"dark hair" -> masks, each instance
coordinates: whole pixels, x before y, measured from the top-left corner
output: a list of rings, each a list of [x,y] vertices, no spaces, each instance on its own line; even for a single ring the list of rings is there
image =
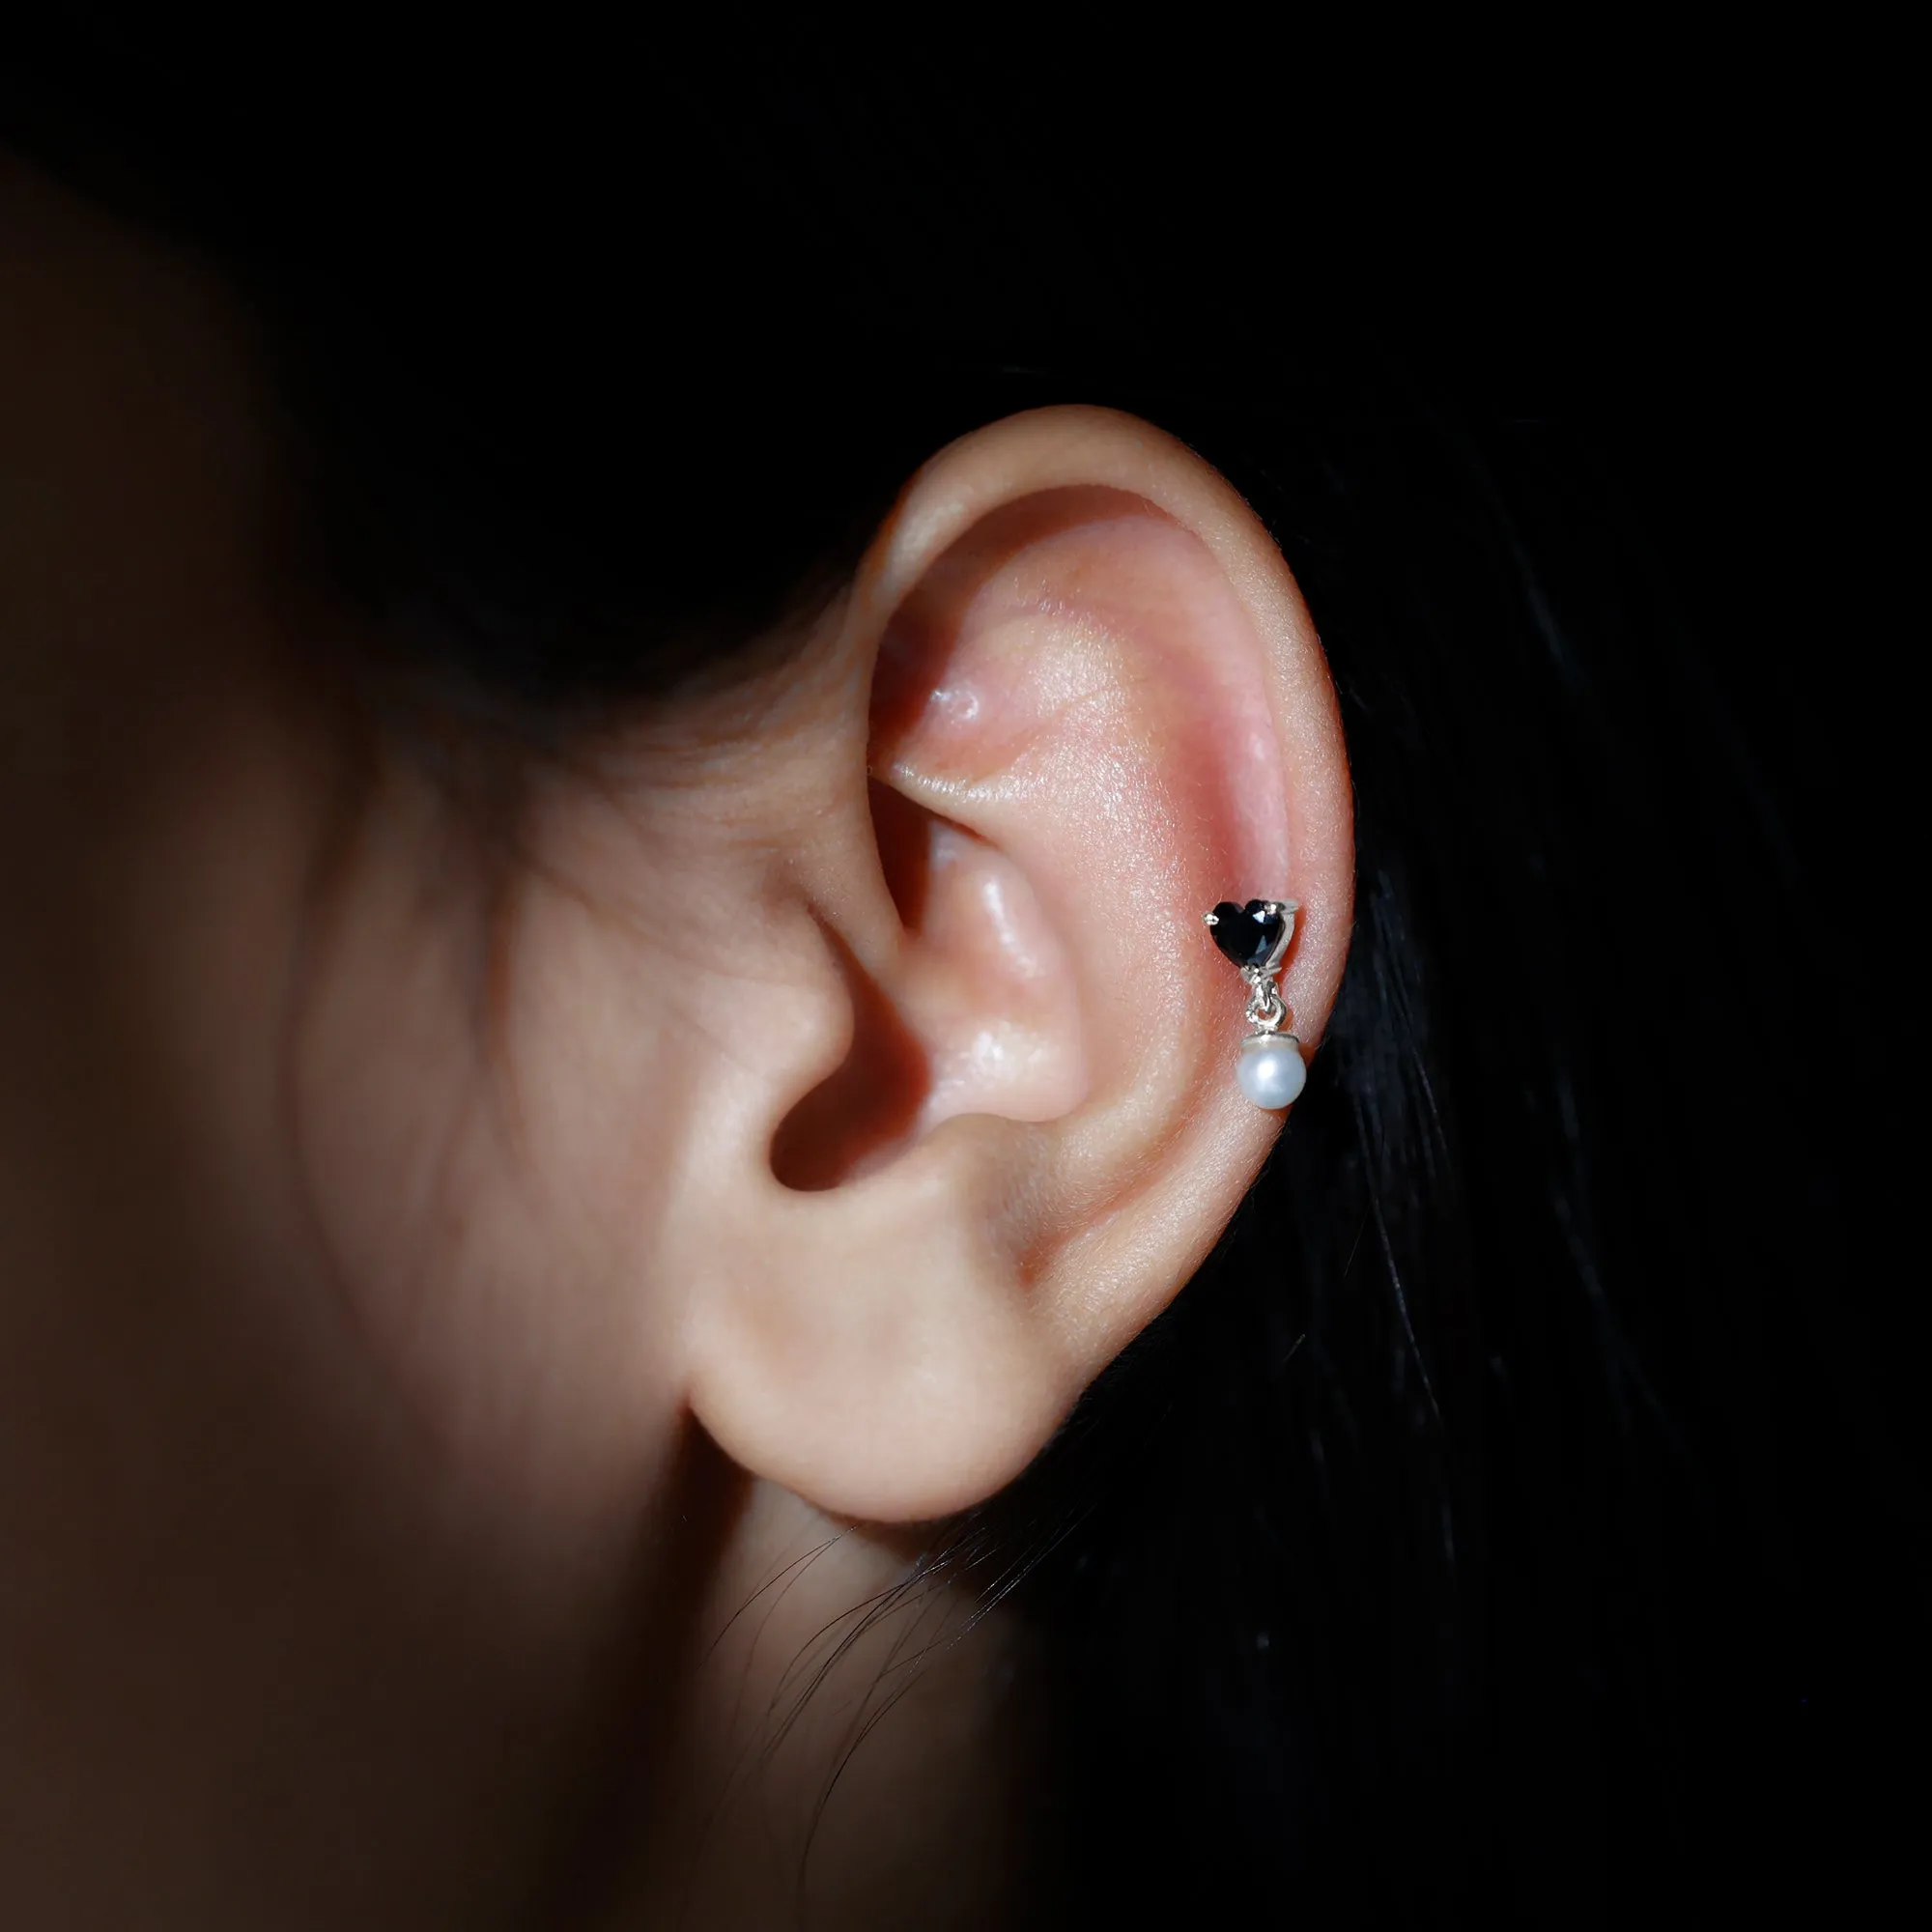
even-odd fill
[[[1311,208],[1321,143],[1258,93],[1217,78],[1151,171],[1056,120],[958,53],[898,60],[781,29],[724,62],[646,69],[570,45],[446,48],[440,66],[277,46],[347,142],[271,88],[249,99],[177,19],[145,37],[103,16],[12,66],[0,86],[0,137],[213,255],[254,299],[313,484],[319,563],[390,648],[462,708],[547,733],[727,666],[839,575],[910,469],[952,435],[1037,401],[1106,402],[1155,419],[1219,466],[1268,522],[1310,601],[1339,685],[1358,797],[1359,926],[1332,1033],[1278,1152],[1208,1265],[1109,1372],[1014,1488],[941,1532],[927,1565],[1020,1606],[1056,1647],[1063,1763],[1038,1794],[1045,1833],[1071,1849],[1048,1921],[1222,1923],[1252,1909],[1363,1924],[1712,1922],[1833,1876],[1833,1807],[1866,1678],[1839,1597],[1861,1600],[1871,1661],[1908,1629],[1879,1437],[1849,1426],[1876,1384],[1841,1293],[1840,1176],[1826,1092],[1784,1004],[1805,938],[1796,686],[1737,570],[1756,497],[1737,384],[1700,364],[1724,312],[1663,327],[1647,311],[1671,238],[1598,221],[1642,273],[1582,328],[1550,246],[1555,209],[1520,190],[1486,229],[1418,188],[1359,304],[1335,238],[1368,202]]]

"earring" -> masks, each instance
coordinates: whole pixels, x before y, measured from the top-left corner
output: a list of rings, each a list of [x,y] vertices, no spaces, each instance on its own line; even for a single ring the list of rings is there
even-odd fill
[[[1259,1107],[1275,1112],[1289,1107],[1303,1090],[1306,1074],[1298,1038],[1280,1030],[1288,1015],[1275,981],[1293,933],[1297,905],[1294,901],[1249,900],[1244,907],[1223,901],[1203,917],[1222,953],[1239,968],[1249,990],[1244,1016],[1255,1031],[1239,1044],[1236,1071],[1242,1092]]]

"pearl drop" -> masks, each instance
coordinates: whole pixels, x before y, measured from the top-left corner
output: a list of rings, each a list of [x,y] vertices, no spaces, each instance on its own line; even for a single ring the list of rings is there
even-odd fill
[[[1258,1107],[1275,1112],[1291,1105],[1303,1090],[1306,1072],[1294,1037],[1284,1034],[1253,1037],[1243,1041],[1237,1056],[1236,1074],[1242,1091]]]

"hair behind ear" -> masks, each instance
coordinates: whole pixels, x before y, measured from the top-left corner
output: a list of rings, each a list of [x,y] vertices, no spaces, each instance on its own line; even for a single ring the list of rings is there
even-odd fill
[[[1824,1257],[1813,1238],[1771,1252],[1790,1095],[1754,1045],[1777,1032],[1771,979],[1737,965],[1753,912],[1794,889],[1753,794],[1714,748],[1733,738],[1725,702],[1626,514],[1560,438],[1377,421],[1278,424],[1264,467],[1240,465],[1265,435],[1249,411],[1180,427],[1221,459],[1284,538],[1334,665],[1355,772],[1360,885],[1351,957],[1323,1052],[1278,1152],[1193,1284],[1097,1382],[1022,1480],[939,1538],[931,1566],[985,1578],[1051,1629],[1080,1753],[1081,1900],[1095,1916],[1234,1911],[1258,1894],[1387,1922],[1492,1913],[1499,1884],[1524,1884],[1588,1917],[1727,1871],[1712,1843],[1753,1858],[1768,1816],[1799,1834],[1813,1802],[1757,1686],[1787,1669],[1802,1606],[1747,1524],[1793,1518],[1767,1433],[1741,1430],[1722,1396],[1740,1374],[1806,1379],[1789,1353]],[[1719,1821],[1694,1796],[1707,1776],[1750,1798]],[[1714,839],[1731,858],[1720,879],[1702,862]]]

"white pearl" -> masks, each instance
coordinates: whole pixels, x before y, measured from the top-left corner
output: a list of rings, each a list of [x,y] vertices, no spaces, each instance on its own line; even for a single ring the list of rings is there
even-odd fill
[[[1289,1107],[1302,1091],[1307,1073],[1294,1037],[1284,1034],[1253,1037],[1243,1041],[1238,1053],[1236,1069],[1239,1086],[1250,1100],[1263,1109],[1276,1111]]]

